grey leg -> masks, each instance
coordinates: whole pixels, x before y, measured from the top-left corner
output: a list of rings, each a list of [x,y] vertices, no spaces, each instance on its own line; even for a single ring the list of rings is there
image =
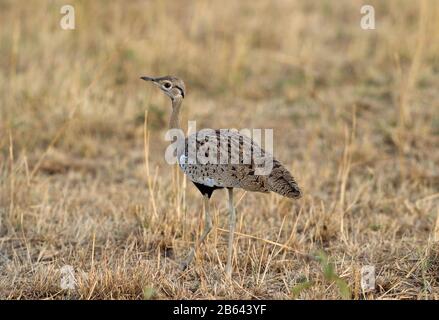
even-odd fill
[[[196,247],[199,246],[204,243],[204,241],[207,236],[211,230],[212,228],[212,219],[209,212],[209,198],[206,196],[204,196],[205,212],[205,220],[204,229],[202,234],[197,244],[194,245],[191,249],[187,257],[181,264],[182,271],[183,270],[185,270],[192,261],[194,257],[195,253]]]
[[[233,190],[232,188],[228,188],[229,200],[229,228],[228,249],[228,255],[227,260],[226,269],[225,269],[227,277],[231,278],[232,266],[233,242],[235,229],[236,220],[235,211],[233,203]]]

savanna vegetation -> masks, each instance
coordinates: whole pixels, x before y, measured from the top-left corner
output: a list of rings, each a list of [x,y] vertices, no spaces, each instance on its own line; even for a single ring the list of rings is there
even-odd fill
[[[271,1],[69,1],[75,9],[75,30],[62,30],[60,9],[66,1],[24,1],[0,0],[0,297],[6,299],[239,299],[415,299],[439,299],[439,107],[439,2],[435,0],[412,1],[408,0],[368,1],[375,8],[376,30],[363,30],[360,26],[362,0]],[[235,194],[238,223],[236,232],[233,281],[224,278],[228,221],[226,191],[215,191],[212,201],[214,228],[188,271],[180,272],[178,265],[203,229],[202,197],[176,166],[169,166],[163,158],[168,142],[164,138],[170,112],[169,100],[155,88],[138,79],[142,75],[158,75],[174,74],[185,80],[187,89],[183,112],[184,120],[197,120],[197,128],[274,128],[274,154],[290,169],[303,191],[303,198],[295,202],[274,194],[257,194],[237,190]],[[365,293],[360,288],[360,269],[366,265],[376,266],[376,291]],[[76,288],[64,291],[60,286],[62,266],[73,266]]]

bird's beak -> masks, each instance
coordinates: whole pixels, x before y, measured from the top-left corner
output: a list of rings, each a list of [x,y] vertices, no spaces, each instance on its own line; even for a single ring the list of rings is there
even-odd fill
[[[146,76],[143,76],[139,78],[146,81],[155,81],[155,78],[150,77]]]
[[[143,76],[139,78],[145,81],[150,81],[155,85],[159,87],[160,87],[160,83],[158,82],[156,78],[146,76]]]

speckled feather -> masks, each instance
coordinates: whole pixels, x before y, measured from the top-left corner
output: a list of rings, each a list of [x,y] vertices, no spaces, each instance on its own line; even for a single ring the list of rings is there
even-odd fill
[[[209,132],[203,132],[201,139],[197,132],[186,138],[184,150],[180,150],[177,156],[181,168],[191,181],[210,187],[240,188],[250,191],[262,192],[266,193],[272,191],[289,198],[298,198],[302,195],[296,182],[288,170],[277,160],[270,154],[266,152],[255,142],[247,136],[241,134],[235,130],[222,129]],[[273,161],[273,167],[270,173],[265,175],[258,175],[254,173],[262,159],[266,161]],[[196,149],[194,153],[196,156],[196,162],[189,162],[189,153],[190,141],[196,141]],[[234,165],[231,159],[232,150],[238,150],[239,157]],[[227,164],[220,164],[221,155],[227,160]],[[243,159],[252,159],[244,163]],[[200,156],[203,155],[202,160]]]

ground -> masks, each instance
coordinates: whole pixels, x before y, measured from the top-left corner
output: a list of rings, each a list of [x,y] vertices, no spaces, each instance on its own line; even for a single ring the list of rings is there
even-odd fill
[[[0,1],[0,189],[0,298],[15,299],[240,299],[416,299],[439,299],[439,147],[439,3],[433,0],[368,1],[375,8],[376,30],[363,30],[360,26],[362,1],[114,1],[69,1],[75,10],[75,30],[63,30],[60,26],[62,1],[19,1]],[[156,88],[138,79],[143,75],[176,75],[184,79],[188,90],[183,106],[184,127],[188,120],[197,120],[197,128],[274,128],[274,155],[293,173],[303,191],[302,199],[294,201],[276,195],[236,191],[237,229],[231,282],[224,277],[228,224],[226,191],[218,190],[212,197],[214,228],[188,271],[180,272],[178,265],[202,231],[203,218],[202,196],[175,166],[168,165],[163,156],[168,143],[164,138],[170,112],[169,100]],[[374,292],[363,292],[360,285],[362,266],[375,266],[376,287]],[[71,290],[60,287],[65,265],[73,268],[75,282]]]

